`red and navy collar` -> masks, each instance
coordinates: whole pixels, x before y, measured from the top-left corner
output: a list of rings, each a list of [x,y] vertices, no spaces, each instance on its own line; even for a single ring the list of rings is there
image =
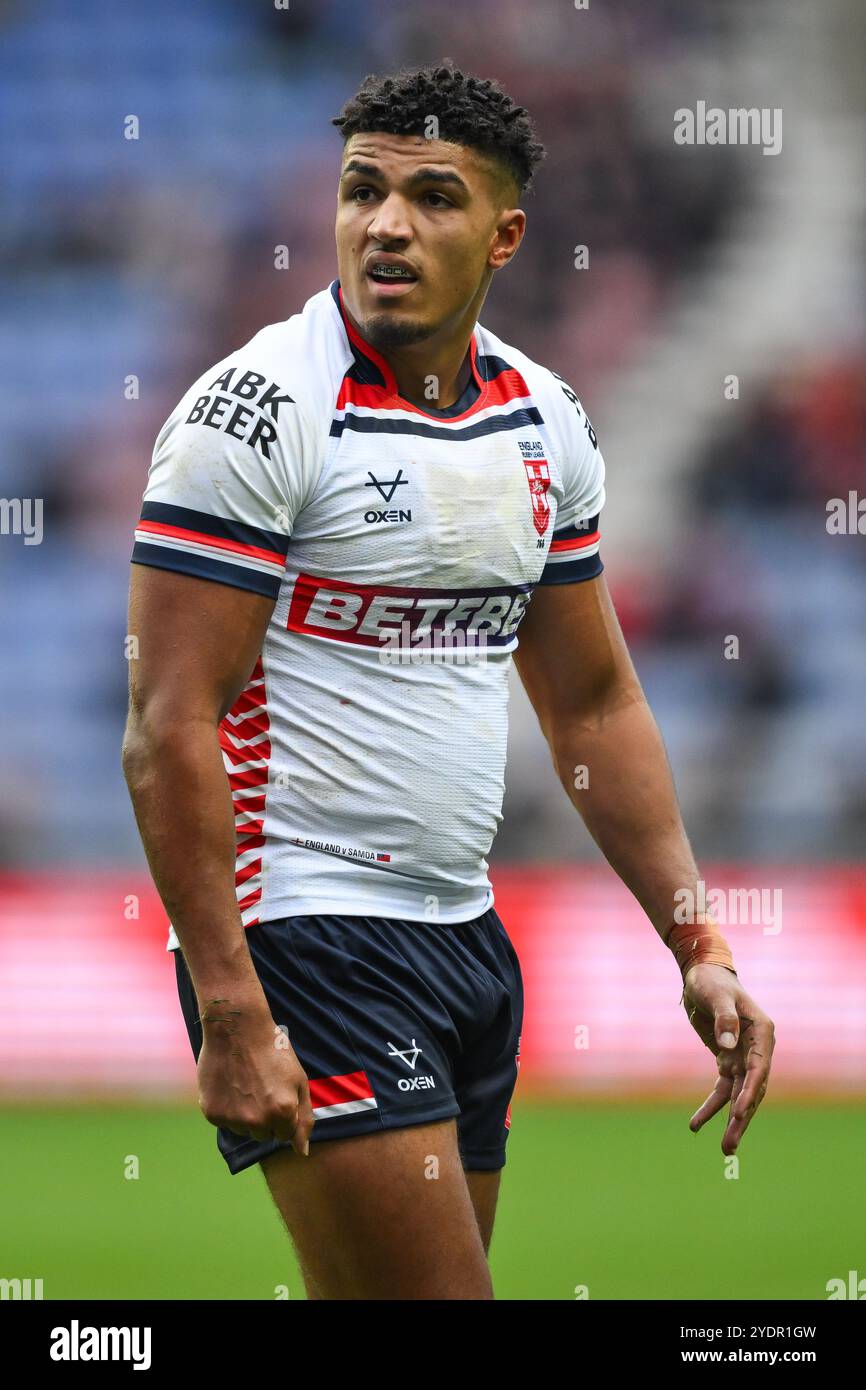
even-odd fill
[[[438,409],[432,407],[422,408],[400,396],[395,376],[386,359],[364,339],[349,320],[344,306],[340,282],[338,278],[330,284],[330,291],[340,316],[354,359],[354,366],[349,373],[357,382],[382,388],[402,408],[430,418],[456,420],[474,414],[484,405],[488,391],[488,382],[484,371],[485,361],[478,353],[477,332],[473,331],[470,343],[470,378],[460,398],[449,407]]]

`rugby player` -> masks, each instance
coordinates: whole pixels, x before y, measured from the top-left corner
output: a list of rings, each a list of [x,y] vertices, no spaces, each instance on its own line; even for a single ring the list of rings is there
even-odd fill
[[[335,219],[338,277],[287,320],[270,325],[203,374],[171,413],[156,441],[133,554],[129,630],[138,640],[122,762],[150,867],[169,917],[180,999],[197,1065],[200,1104],[232,1174],[260,1163],[314,1299],[492,1299],[489,1249],[519,1057],[523,999],[519,961],[494,907],[486,860],[502,811],[508,671],[513,654],[567,795],[677,961],[690,1023],[718,1059],[715,1089],[689,1122],[694,1131],[730,1102],[722,1149],[733,1154],[767,1087],[774,1028],[738,980],[728,948],[711,921],[677,922],[674,903],[698,881],[660,736],[632,667],[605,584],[598,544],[605,471],[595,433],[573,389],[554,372],[484,329],[477,320],[493,277],[515,258],[527,223],[518,203],[544,153],[528,116],[495,82],[464,75],[449,61],[365,81],[334,122],[344,140]]]

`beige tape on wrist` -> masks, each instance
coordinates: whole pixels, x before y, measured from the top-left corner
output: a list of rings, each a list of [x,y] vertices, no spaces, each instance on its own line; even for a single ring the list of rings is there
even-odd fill
[[[731,951],[725,939],[710,922],[699,925],[689,923],[675,926],[665,941],[675,958],[684,981],[687,970],[696,964],[718,964],[736,973]]]

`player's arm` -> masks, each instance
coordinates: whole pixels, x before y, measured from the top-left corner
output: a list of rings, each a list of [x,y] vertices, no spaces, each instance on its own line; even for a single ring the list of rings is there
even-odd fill
[[[235,822],[230,789],[218,740],[218,725],[243,688],[260,652],[274,599],[221,583],[138,564],[132,566],[128,630],[138,654],[130,663],[129,713],[122,754],[123,768],[153,878],[181,944],[197,996],[205,1037],[198,1068],[200,1103],[209,1122],[261,1139],[291,1140],[299,1153],[305,1151],[313,1122],[306,1076],[271,1016],[245,940],[235,889]]]
[[[602,575],[599,522],[605,499],[605,466],[595,433],[572,387],[555,373],[545,415],[559,453],[562,494],[544,570],[521,628],[516,664],[547,739],[563,786],[606,858],[644,908],[660,935],[675,955],[684,981],[683,1001],[692,1025],[717,1058],[719,1078],[714,1092],[690,1120],[695,1131],[730,1098],[734,1102],[722,1142],[723,1152],[733,1152],[766,1088],[773,1043],[773,1024],[741,988],[727,944],[712,923],[676,923],[675,908],[684,889],[697,896],[698,871],[682,824],[664,746],[632,664]]]
[[[163,425],[156,440],[132,556],[129,627],[131,646],[129,715],[123,750],[123,767],[151,871],[182,948],[198,1001],[204,1040],[198,1061],[199,1103],[210,1122],[258,1139],[277,1138],[304,1152],[312,1121],[307,1078],[270,1013],[247,946],[236,885],[236,829],[231,790],[220,749],[218,726],[249,679],[260,653],[283,577],[291,530],[313,487],[319,460],[295,398],[267,371],[268,347],[264,342],[241,350],[210,370],[190,388]]]
[[[697,897],[698,870],[682,823],[665,749],[631,661],[604,579],[603,573],[583,582],[540,585],[521,625],[515,664],[544,731],[561,784],[606,858],[643,907],[662,939],[668,941],[675,924],[675,895],[688,888]],[[719,1076],[715,1089],[689,1122],[694,1131],[731,1099],[732,1109],[722,1142],[723,1153],[733,1153],[766,1089],[774,1040],[772,1022],[746,992],[733,970],[719,964],[697,963],[684,970],[684,1002],[691,1021],[702,1040],[718,1057]]]
[[[696,886],[698,873],[681,821],[666,754],[621,633],[603,573],[584,582],[538,587],[520,626],[516,665],[550,748],[555,768],[568,796],[612,867],[633,893],[664,940],[674,924],[675,891]]]

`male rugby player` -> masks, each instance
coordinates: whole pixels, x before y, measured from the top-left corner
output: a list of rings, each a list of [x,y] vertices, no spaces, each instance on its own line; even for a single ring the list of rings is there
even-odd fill
[[[523,1004],[519,962],[493,907],[486,860],[501,813],[508,676],[512,653],[573,806],[678,961],[689,1020],[718,1060],[716,1088],[690,1121],[693,1131],[731,1102],[722,1148],[732,1154],[766,1090],[773,1025],[739,983],[728,948],[711,922],[677,922],[674,895],[698,884],[662,743],[631,664],[605,585],[597,538],[605,472],[594,432],[574,392],[557,375],[483,328],[477,320],[492,280],[518,253],[527,218],[517,204],[543,154],[526,113],[495,82],[467,77],[449,63],[367,80],[335,121],[344,141],[336,214],[337,279],[286,321],[269,326],[201,376],[167,420],[156,441],[133,557],[129,629],[138,639],[123,764],[148,860],[171,923],[180,998],[198,1067],[199,1100],[232,1174],[259,1163],[295,1245],[311,1299],[491,1299],[490,1241],[519,1056]],[[589,767],[589,786],[575,789],[576,765]]]

